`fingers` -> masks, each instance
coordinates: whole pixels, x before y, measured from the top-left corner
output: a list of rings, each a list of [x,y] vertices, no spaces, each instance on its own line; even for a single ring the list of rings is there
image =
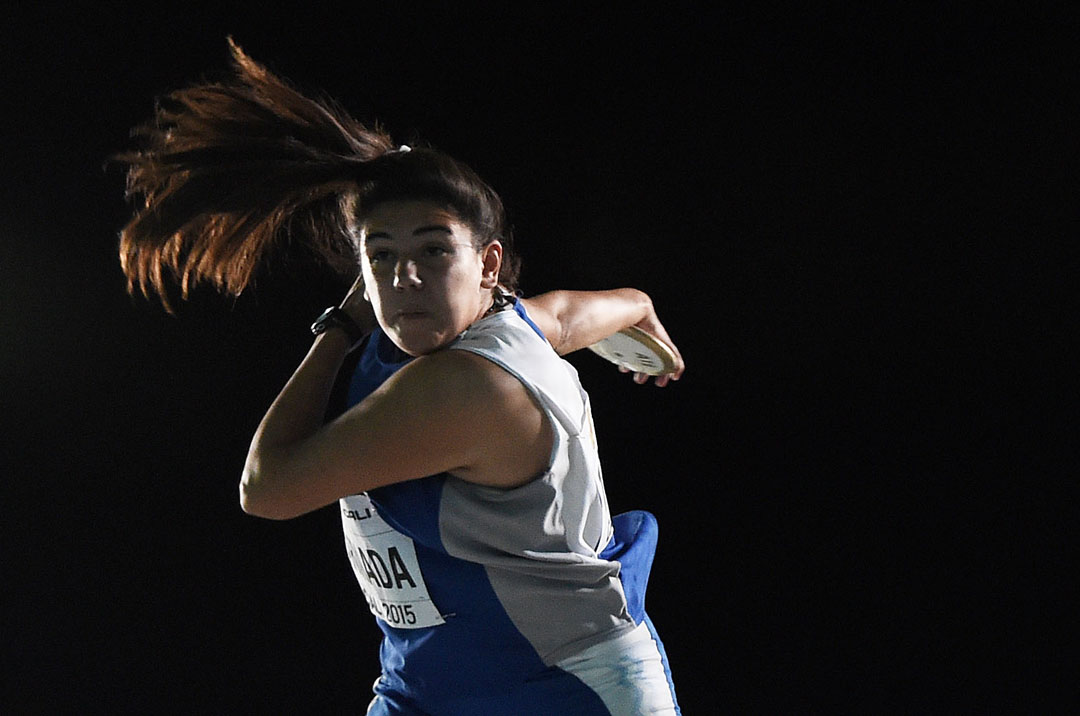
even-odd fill
[[[682,376],[685,370],[685,363],[679,350],[660,321],[653,309],[648,316],[636,325],[641,328],[651,333],[671,349],[675,359],[673,372],[657,377],[656,382],[657,387],[664,387],[671,381],[678,381]]]
[[[670,381],[677,381],[681,377],[682,371],[681,365],[677,372],[658,375],[654,376],[650,374],[639,372],[633,372],[632,378],[635,383],[641,385],[646,384],[650,378],[655,378],[654,382],[657,387],[666,387]],[[622,373],[632,373],[631,369],[625,366],[619,365],[618,370]]]
[[[359,294],[362,294],[364,290],[364,285],[363,276],[361,272],[357,277],[343,299],[341,306],[343,307],[352,299]]]
[[[356,278],[346,295],[341,302],[339,307],[343,310],[366,332],[372,330],[377,323],[371,306],[364,295],[365,287],[362,274],[359,274]]]
[[[677,362],[675,370],[670,374],[671,379],[676,381],[680,379],[682,375],[685,370],[685,364],[680,354],[676,353],[677,358]]]
[[[669,373],[653,376],[649,374],[638,372],[634,372],[632,377],[635,383],[640,384],[646,384],[650,378],[655,378],[654,384],[658,387],[664,387],[668,385],[670,381],[678,381],[681,377],[685,367],[680,359],[677,369],[671,373]],[[618,369],[622,374],[631,373],[632,369],[619,364]]]

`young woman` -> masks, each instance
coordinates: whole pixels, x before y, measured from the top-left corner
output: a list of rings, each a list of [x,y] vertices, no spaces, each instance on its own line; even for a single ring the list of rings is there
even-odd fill
[[[129,193],[144,196],[145,204],[121,234],[121,262],[131,285],[166,297],[166,272],[175,274],[185,295],[191,283],[206,280],[235,293],[247,286],[257,260],[284,235],[299,236],[329,261],[361,275],[343,302],[316,319],[314,345],[265,415],[252,441],[239,489],[245,512],[281,520],[338,502],[348,554],[367,601],[385,635],[380,653],[382,670],[368,714],[597,714],[678,713],[661,642],[643,609],[644,589],[655,546],[655,520],[644,511],[612,518],[608,510],[587,395],[570,365],[558,357],[635,324],[674,347],[646,296],[639,291],[555,292],[529,299],[515,298],[517,267],[499,196],[463,164],[435,150],[397,147],[385,133],[368,129],[332,105],[303,97],[233,47],[239,81],[174,92],[160,104],[155,123],[144,130],[148,147],[121,157],[129,166]],[[345,411],[326,421],[331,394],[351,350],[355,348]],[[674,373],[656,379],[659,386],[682,374],[681,358]]]

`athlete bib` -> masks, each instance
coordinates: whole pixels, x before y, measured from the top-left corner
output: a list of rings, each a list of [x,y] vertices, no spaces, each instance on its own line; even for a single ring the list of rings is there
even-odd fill
[[[365,493],[340,499],[342,519],[347,552],[354,571],[372,613],[394,628],[415,629],[441,625],[444,621],[432,601],[420,570],[413,540],[394,529],[378,515],[374,505]]]

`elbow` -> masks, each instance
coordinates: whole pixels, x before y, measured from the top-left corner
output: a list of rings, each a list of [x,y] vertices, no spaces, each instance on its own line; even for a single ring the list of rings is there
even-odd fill
[[[297,516],[280,500],[275,498],[274,490],[268,488],[264,480],[260,479],[258,471],[247,465],[244,471],[239,484],[239,499],[241,508],[246,514],[257,517],[274,520],[285,520]]]
[[[271,519],[271,511],[262,490],[258,488],[256,481],[250,471],[245,469],[239,484],[239,498],[240,506],[244,513],[252,516]]]
[[[244,513],[253,516],[262,517],[264,510],[261,508],[257,490],[253,486],[249,473],[246,469],[239,483],[239,498],[240,506]]]
[[[643,291],[636,289],[629,289],[631,292],[631,299],[637,306],[639,311],[642,312],[642,319],[654,310],[653,302],[650,296]]]

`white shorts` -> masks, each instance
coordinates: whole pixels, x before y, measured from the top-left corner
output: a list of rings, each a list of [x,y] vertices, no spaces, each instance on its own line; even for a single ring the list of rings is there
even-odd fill
[[[639,714],[661,714],[674,715],[678,713],[659,651],[645,623],[641,623],[636,628],[617,638],[597,644],[576,655],[558,662],[557,667],[575,675],[599,696],[613,716],[635,716]]]

